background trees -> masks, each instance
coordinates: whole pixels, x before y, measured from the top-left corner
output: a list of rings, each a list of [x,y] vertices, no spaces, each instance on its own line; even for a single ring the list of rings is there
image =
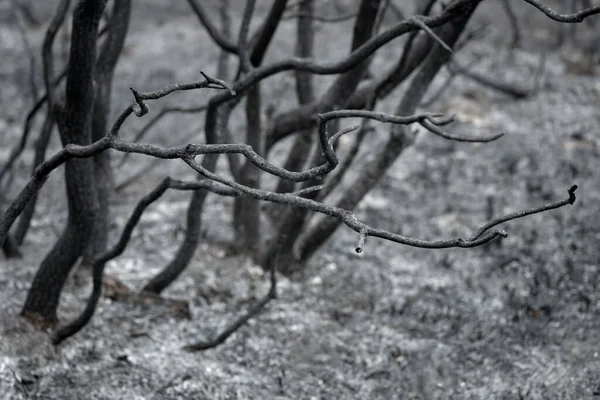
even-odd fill
[[[163,158],[180,158],[205,178],[224,184],[166,180],[139,204],[130,222],[140,217],[140,210],[167,188],[192,190],[182,244],[165,269],[145,286],[145,291],[160,293],[184,270],[191,260],[202,235],[202,216],[208,190],[235,196],[232,223],[236,235],[230,250],[247,254],[267,268],[278,253],[280,269],[296,272],[343,221],[357,232],[357,248],[361,249],[367,236],[379,236],[410,245],[425,247],[475,246],[505,233],[483,230],[463,240],[420,241],[361,225],[349,212],[379,180],[400,154],[413,143],[418,132],[406,128],[405,124],[412,123],[441,136],[462,141],[488,141],[499,137],[495,132],[485,135],[469,135],[443,131],[450,119],[417,110],[434,78],[451,57],[448,48],[460,48],[460,36],[480,1],[454,1],[444,8],[432,2],[421,4],[415,15],[423,16],[392,23],[387,30],[383,28],[387,2],[364,1],[358,4],[348,56],[341,61],[322,62],[311,60],[316,5],[309,1],[292,4],[275,0],[263,15],[254,15],[255,2],[245,3],[239,31],[231,35],[225,28],[212,23],[217,11],[190,0],[190,6],[225,53],[235,55],[235,74],[229,74],[222,62],[221,72],[206,75],[204,80],[151,92],[134,92],[135,102],[116,118],[113,127],[100,129],[92,147],[67,147],[39,169],[3,219],[0,233],[5,235],[9,226],[34,196],[50,171],[67,160],[67,165],[86,165],[70,158],[104,155],[106,149],[143,153]],[[110,174],[95,160],[94,172],[76,169],[97,186],[83,191],[84,199],[79,199],[76,191],[85,187],[76,178],[69,193],[73,200],[66,229],[71,238],[59,240],[56,249],[74,242],[67,253],[55,249],[45,260],[53,260],[58,255],[64,256],[59,269],[50,261],[45,261],[37,274],[23,312],[44,323],[55,322],[59,295],[69,271],[79,256],[95,267],[95,292],[77,328],[90,317],[98,297],[104,263],[124,250],[134,223],[128,225],[116,245],[104,252],[101,223],[95,214],[107,209],[108,201],[101,205],[98,187],[107,188]],[[129,114],[144,115],[150,100],[178,91],[204,87],[220,88],[206,103],[204,128],[205,144],[165,149],[127,142],[121,138],[120,130]],[[100,67],[104,59],[93,54],[94,45],[77,43],[86,35],[73,35],[71,49],[82,49],[93,62],[85,64],[86,57],[75,58],[84,64],[81,70],[68,66],[66,77],[66,109],[81,107],[86,116],[77,132],[93,134],[92,121],[106,121],[107,103],[101,108],[99,100],[109,92],[111,66]],[[287,11],[298,19],[297,58],[265,62],[264,57]],[[271,104],[263,105],[264,88],[270,76],[282,71],[294,71],[298,103],[287,110],[270,99]],[[110,59],[116,60],[126,29],[127,14],[114,6],[107,11],[105,37],[101,36],[99,48],[110,48]],[[405,34],[407,38],[394,62],[374,68],[372,57],[386,43]],[[93,24],[100,17],[98,2],[81,2],[72,22],[90,20],[88,37],[96,37]],[[349,116],[364,118],[358,131],[349,133],[350,145],[343,148],[334,143],[348,127],[343,120],[336,129],[336,119]],[[404,120],[381,114],[352,112],[331,114],[334,110],[376,110],[380,102],[395,93],[393,114],[398,117],[415,116]],[[381,134],[379,122],[368,123],[367,118],[393,122],[384,143],[376,145],[370,137]],[[230,128],[232,116],[240,109],[244,101],[245,133]],[[77,226],[79,213],[95,221],[84,226],[96,232],[74,237],[73,232],[86,233],[68,227]],[[77,101],[75,89],[85,91],[89,98],[93,77],[97,76],[94,92],[97,101]],[[46,67],[48,104],[58,104],[52,94],[55,77]],[[336,75],[335,79],[322,87],[311,83],[314,74]],[[559,20],[576,21],[590,14],[562,15],[543,9],[549,16]],[[227,171],[219,170],[217,153],[227,153]],[[552,204],[557,207],[574,201],[573,192],[563,200]],[[59,121],[60,110],[49,105],[51,117]],[[286,206],[260,206],[259,200],[282,203]],[[345,177],[345,170],[358,165],[356,176]],[[67,11],[64,2],[57,11],[57,20]],[[242,142],[252,146],[227,146],[222,144]],[[88,240],[96,247],[84,255]],[[47,285],[49,274],[57,280],[56,285]],[[228,20],[224,6],[220,11],[224,22]],[[194,155],[204,155],[201,164],[194,159]],[[406,83],[401,92],[393,92],[401,83]],[[249,29],[252,20],[256,21],[257,29]],[[329,217],[312,214],[317,210]],[[271,179],[261,168],[278,179]]]

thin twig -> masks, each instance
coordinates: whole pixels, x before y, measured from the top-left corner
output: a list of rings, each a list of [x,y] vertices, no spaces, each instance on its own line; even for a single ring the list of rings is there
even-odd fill
[[[268,265],[270,280],[270,286],[267,294],[254,305],[244,314],[235,320],[213,339],[208,341],[202,341],[182,347],[184,351],[193,352],[201,351],[216,347],[226,341],[231,335],[237,331],[252,318],[257,316],[265,307],[270,301],[277,298],[277,283],[276,274],[278,257],[281,250],[281,244],[284,239],[280,236],[277,240],[279,245],[276,251],[272,253]]]
[[[160,110],[152,119],[150,119],[146,125],[140,129],[132,141],[135,142],[139,142],[150,130],[154,126],[164,117],[168,114],[173,113],[198,113],[203,111],[207,108],[206,104],[201,106],[189,107],[165,107]],[[123,166],[128,159],[130,154],[125,154],[120,161],[118,165],[119,167]]]
[[[476,247],[489,242],[499,237],[506,237],[507,233],[503,231],[497,231],[487,232],[490,228],[503,222],[548,210],[561,207],[574,202],[574,189],[570,188],[569,199],[550,204],[542,207],[512,214],[488,223],[478,230],[475,236],[468,238],[458,238],[442,240],[424,240],[412,238],[372,227],[359,221],[352,212],[341,208],[324,204],[310,199],[302,198],[283,193],[275,193],[245,186],[207,170],[191,158],[182,158],[187,164],[204,177],[226,185],[256,199],[282,204],[286,204],[331,216],[337,218],[351,229],[357,232],[364,231],[366,236],[373,236],[408,246],[431,249],[454,248],[452,247],[467,248]]]
[[[299,18],[303,17],[312,19],[315,21],[325,23],[338,23],[345,22],[352,19],[357,17],[357,13],[348,13],[350,14],[334,17],[327,17],[306,13],[299,12],[295,12],[287,15],[281,19],[287,20]]]
[[[545,15],[554,20],[559,22],[570,23],[577,23],[582,22],[588,17],[600,13],[600,6],[592,7],[575,13],[569,14],[563,14],[556,12],[551,8],[538,0],[523,0],[544,13]]]

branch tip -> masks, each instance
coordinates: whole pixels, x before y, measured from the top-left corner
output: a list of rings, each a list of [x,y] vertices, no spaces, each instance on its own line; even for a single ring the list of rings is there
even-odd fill
[[[574,185],[568,190],[569,196],[569,204],[573,205],[574,204],[576,200],[576,196],[575,193],[578,187],[578,185]]]
[[[364,245],[366,241],[367,235],[365,230],[361,230],[359,233],[359,240],[356,248],[355,249],[356,253],[358,254],[362,253]]]
[[[146,104],[141,95],[138,91],[131,87],[128,89],[130,89],[134,97],[134,102],[132,105],[133,111],[137,117],[141,117],[149,112],[149,106]]]
[[[230,95],[235,96],[236,94],[235,90],[229,85],[224,81],[219,79],[213,78],[209,76],[204,72],[200,70],[200,73],[204,78],[207,83],[207,87],[211,88],[211,84],[212,86],[213,84],[212,88],[224,89],[228,91]]]

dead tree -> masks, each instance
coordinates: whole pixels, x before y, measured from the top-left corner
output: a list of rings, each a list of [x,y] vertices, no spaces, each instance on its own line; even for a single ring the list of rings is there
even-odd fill
[[[35,277],[21,313],[30,319],[44,323],[54,323],[60,294],[70,270],[89,244],[98,208],[96,187],[89,178],[93,173],[93,165],[91,159],[72,160],[65,165],[65,181],[67,190],[69,214],[66,227],[59,239],[43,261]],[[93,85],[96,59],[96,40],[98,33],[98,26],[107,1],[87,0],[77,4],[73,19],[73,31],[66,89],[66,104],[62,106],[51,100],[48,107],[53,107],[63,145],[75,144],[84,145],[91,143],[91,127],[95,94]],[[54,96],[49,93],[50,99]]]
[[[79,1],[76,6],[73,18],[73,30],[66,84],[66,101],[64,105],[59,104],[54,93],[53,81],[54,77],[51,51],[53,38],[68,9],[69,1],[61,2],[44,44],[43,55],[48,108],[47,122],[41,136],[35,164],[41,164],[52,126],[52,121],[56,120],[63,145],[73,144],[86,145],[104,136],[108,115],[113,72],[126,35],[131,4],[129,0],[114,3],[109,23],[110,28],[98,56],[96,50],[100,19],[107,1],[89,1]],[[22,312],[26,316],[43,324],[53,324],[56,320],[56,310],[63,285],[72,267],[83,254],[103,251],[108,233],[108,203],[111,184],[108,153],[102,153],[92,159],[72,160],[66,164],[65,175],[69,213],[66,227],[60,238],[42,263],[34,279]],[[17,231],[18,239],[22,241],[35,206],[35,197],[27,204],[26,224]]]
[[[12,202],[0,222],[0,242],[3,246],[13,225],[55,169],[64,164],[70,215],[64,232],[39,267],[23,309],[23,315],[44,325],[55,323],[58,300],[67,275],[78,258],[84,256],[93,267],[94,289],[82,316],[56,333],[55,342],[60,342],[82,328],[92,316],[101,292],[104,265],[123,251],[144,209],[168,189],[192,190],[184,241],[169,265],[144,288],[158,294],[183,272],[199,243],[203,207],[208,192],[236,197],[234,228],[240,249],[259,260],[272,272],[272,287],[266,298],[211,343],[218,344],[275,296],[274,263],[302,265],[342,223],[357,233],[356,251],[361,253],[369,235],[405,245],[426,248],[475,247],[506,236],[506,232],[493,228],[504,222],[574,203],[576,186],[570,188],[566,199],[497,218],[483,225],[468,237],[432,241],[412,238],[373,227],[359,221],[352,211],[405,149],[413,143],[416,135],[408,126],[416,123],[427,131],[447,139],[465,142],[493,142],[503,134],[479,137],[448,133],[444,128],[453,118],[416,110],[435,76],[445,64],[481,0],[454,0],[442,6],[431,0],[421,5],[418,14],[379,32],[381,17],[388,2],[365,0],[360,1],[348,56],[336,62],[321,62],[311,59],[315,5],[311,0],[297,3],[298,37],[297,56],[263,65],[265,54],[289,6],[286,0],[276,0],[256,33],[248,32],[256,1],[247,0],[237,41],[223,34],[214,24],[198,1],[188,1],[215,42],[226,52],[236,56],[240,64],[232,85],[203,73],[203,81],[176,84],[149,93],[132,90],[134,101],[120,114],[110,129],[105,126],[111,77],[127,28],[129,2],[115,2],[106,38],[98,59],[96,54],[99,20],[107,1],[81,0],[75,8],[70,59],[66,77],[66,103],[61,106],[53,93],[54,74],[46,72],[47,101],[57,123],[64,148],[37,167],[31,179]],[[98,215],[107,212],[108,196],[100,201],[99,190],[110,189],[110,175],[103,175],[106,159],[101,157],[110,149],[125,153],[138,153],[161,159],[180,159],[199,174],[197,182],[165,181],[138,204],[117,243],[106,250],[106,238],[96,237]],[[133,114],[140,117],[149,113],[147,102],[167,96],[174,91],[218,88],[205,107],[206,144],[164,147],[121,140],[120,127]],[[260,83],[285,70],[295,72],[299,105],[292,110],[278,112],[263,130]],[[362,166],[357,178],[349,188],[339,186],[346,168],[353,164],[359,148],[367,143],[367,121],[391,124],[385,146],[374,152]],[[371,59],[382,46],[406,34],[406,40],[398,60],[388,70],[361,85],[367,75]],[[232,144],[228,124],[232,111],[245,100],[248,128],[244,144]],[[281,223],[275,223],[270,237],[262,237],[259,201],[283,205]],[[572,14],[559,14],[537,0],[524,0],[559,22],[581,22],[588,16],[600,13],[599,7]],[[276,143],[294,134],[295,143],[282,168],[269,158],[269,152]],[[410,78],[392,116],[375,111],[377,103]],[[310,78],[315,74],[338,76],[318,98]],[[341,160],[336,150],[339,138],[348,133],[356,136],[350,152]],[[218,155],[227,154],[231,172],[228,176],[215,173]],[[278,177],[277,190],[266,190],[260,181],[263,173]],[[361,118],[361,126],[332,128],[344,118]],[[210,342],[188,346],[190,351],[210,347]],[[336,192],[341,196],[331,205],[330,195]],[[309,218],[320,218],[308,225]],[[103,188],[97,183],[106,178]],[[93,79],[101,79],[94,88]]]

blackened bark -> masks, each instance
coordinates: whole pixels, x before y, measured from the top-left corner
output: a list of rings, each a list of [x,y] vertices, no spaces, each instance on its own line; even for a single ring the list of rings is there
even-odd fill
[[[173,282],[185,269],[194,255],[200,238],[201,216],[207,193],[203,191],[197,191],[193,193],[188,207],[186,231],[184,239],[173,260],[156,276],[142,290],[158,294]],[[218,96],[210,100],[208,107],[205,126],[206,138],[206,143],[215,143],[222,140],[222,135],[226,132],[228,120],[233,109],[243,97],[240,92],[237,96],[223,104],[223,100]],[[260,64],[273,37],[288,0],[275,0],[270,12],[250,55],[250,62],[255,66]],[[216,167],[217,155],[205,155],[202,162],[202,166],[212,172]]]
[[[59,4],[47,30],[42,47],[42,59],[44,84],[46,91],[47,108],[42,130],[35,146],[35,151],[34,164],[32,174],[34,173],[37,166],[41,165],[45,159],[46,151],[55,122],[54,117],[54,107],[56,103],[55,86],[56,81],[54,77],[53,45],[57,34],[64,21],[70,5],[70,0],[62,0]],[[35,211],[37,200],[37,193],[24,210],[15,229],[14,237],[17,244],[21,245],[26,235]],[[23,134],[27,134],[27,124]]]
[[[121,53],[129,25],[131,5],[131,0],[115,1],[108,24],[108,31],[97,60],[96,69],[96,92],[92,123],[92,141],[98,140],[106,135],[109,116],[113,76],[115,67]],[[82,264],[89,265],[95,254],[100,254],[106,249],[108,241],[110,208],[110,201],[114,188],[114,178],[110,164],[110,152],[106,151],[93,157],[94,171],[94,178],[96,185],[99,207],[90,244],[85,252]]]
[[[9,235],[5,240],[2,245],[2,250],[6,258],[18,258],[22,257],[22,255],[19,250],[18,244],[16,242],[15,238],[11,235]]]
[[[330,111],[347,103],[349,98],[355,91],[362,78],[367,70],[372,58],[368,56],[364,61],[348,71],[340,75],[328,89],[319,101],[307,104],[297,109],[279,116],[267,133],[265,144],[267,151],[277,142],[292,133],[304,130],[306,132],[316,127],[314,116],[318,114]],[[372,37],[377,20],[378,13],[381,5],[381,0],[362,0],[359,9],[357,19],[355,23],[351,48],[353,52]]]
[[[433,40],[429,35],[423,34],[417,37],[412,47],[408,58],[401,57],[393,67],[372,85],[368,85],[355,91],[345,104],[345,108],[352,109],[363,109],[371,100],[385,98],[407,78],[422,62],[429,53]],[[314,126],[313,116],[328,110],[318,101],[299,107],[291,112],[282,114],[275,120],[266,140],[267,151],[276,143],[291,134]]]
[[[48,109],[42,130],[39,137],[36,142],[35,147],[34,165],[33,167],[32,176],[36,168],[44,162],[47,149],[54,126],[54,117],[52,111]],[[27,205],[20,217],[17,225],[14,231],[14,237],[17,244],[21,245],[23,242],[27,233],[36,208],[38,195],[36,194],[33,198]]]
[[[236,235],[235,244],[236,250],[240,252],[247,252],[255,259],[259,259],[260,241],[260,205],[258,200],[245,196],[234,199],[233,225]],[[260,82],[256,84],[248,90],[245,108],[247,124],[246,141],[260,155],[264,155],[264,135],[262,131],[261,102]],[[287,0],[275,0],[266,19],[258,33],[250,58],[250,62],[254,68],[261,64],[285,10]],[[241,184],[252,187],[260,187],[261,181],[261,170],[248,161],[241,166],[238,178]]]
[[[252,48],[252,52],[250,56],[250,60],[253,66],[261,65],[270,44],[285,11],[288,0],[274,0],[273,4],[265,21],[260,30],[255,44],[251,42]]]
[[[238,251],[245,251],[254,257],[259,249],[260,239],[260,213],[259,202],[255,199],[244,196],[235,200],[234,207],[234,226],[236,237],[236,247]],[[245,108],[247,124],[246,143],[252,146],[259,155],[264,155],[263,136],[261,118],[261,101],[260,84],[257,84],[248,91]],[[239,177],[239,183],[252,187],[260,188],[260,169],[254,165],[246,161],[241,169]]]
[[[184,239],[175,256],[167,266],[157,275],[150,280],[143,289],[143,291],[159,294],[167,287],[185,270],[195,253],[200,239],[201,233],[202,211],[207,195],[207,190],[195,190],[192,195],[187,213],[186,228]],[[220,106],[216,106],[210,102],[207,109],[205,126],[206,138],[206,143],[218,143],[224,129],[227,129],[227,124],[232,108],[233,100]],[[202,166],[211,172],[214,172],[218,158],[217,154],[208,154],[203,156]]]
[[[65,164],[65,176],[69,214],[65,230],[42,262],[33,282],[22,310],[22,315],[35,322],[45,325],[54,324],[57,318],[56,313],[62,289],[71,270],[88,245],[98,207],[95,185],[93,179],[93,161],[89,159],[72,159]],[[74,12],[66,91],[66,104],[64,108],[57,106],[56,117],[62,142],[66,145],[71,143],[85,145],[91,143],[91,126],[94,103],[94,83],[96,56],[96,41],[99,23],[107,0],[82,0],[77,5]]]
[[[295,52],[297,57],[306,58],[312,58],[314,55],[314,29],[313,24],[314,0],[309,0],[300,3],[298,7],[299,16],[297,22],[297,38]],[[306,156],[310,150],[315,137],[308,132],[301,132],[295,139],[283,168],[292,171],[300,171],[306,162]],[[313,75],[305,71],[295,71],[296,92],[299,104],[302,105],[310,103],[314,101]],[[296,184],[289,180],[280,180],[275,191],[281,193],[293,191]]]
[[[377,154],[371,154],[365,165],[361,169],[360,173],[355,182],[351,187],[345,190],[336,206],[349,210],[353,209],[358,203],[377,183],[401,153],[414,142],[415,136],[405,125],[393,125],[389,139],[382,151]],[[428,57],[410,83],[395,111],[395,115],[410,115],[416,110],[430,84],[441,68],[449,59],[450,53],[439,45],[435,44]],[[308,259],[326,240],[339,227],[339,220],[330,218],[323,218],[319,223],[301,236],[295,246],[295,253],[303,260]],[[479,2],[474,2],[458,12],[456,18],[440,28],[440,36],[445,43],[452,47],[459,37]]]
[[[354,92],[370,63],[370,57],[362,63],[342,75],[335,81],[324,95],[320,103],[327,109],[344,104],[350,96]],[[360,5],[357,19],[354,28],[354,33],[351,47],[351,51],[356,50],[373,35],[380,6],[382,1],[363,0]],[[309,212],[304,209],[297,209],[287,208],[277,229],[276,235],[286,237],[284,248],[292,249],[293,245],[301,234]],[[295,263],[293,252],[289,251],[281,255],[282,263],[279,265],[290,267],[290,271],[281,271],[289,274],[294,268]],[[307,147],[302,149],[305,155],[302,161],[305,162],[313,152],[309,151],[311,145],[316,146],[313,139],[306,143]],[[319,184],[314,181],[308,181],[305,186]],[[274,250],[272,247],[267,253],[266,261]],[[320,149],[315,148],[318,152],[316,157],[320,158]],[[282,179],[280,186],[287,189]],[[305,98],[307,103],[313,99]],[[301,136],[295,140],[301,140]],[[297,151],[293,147],[292,152]],[[332,121],[334,126],[336,121]]]

